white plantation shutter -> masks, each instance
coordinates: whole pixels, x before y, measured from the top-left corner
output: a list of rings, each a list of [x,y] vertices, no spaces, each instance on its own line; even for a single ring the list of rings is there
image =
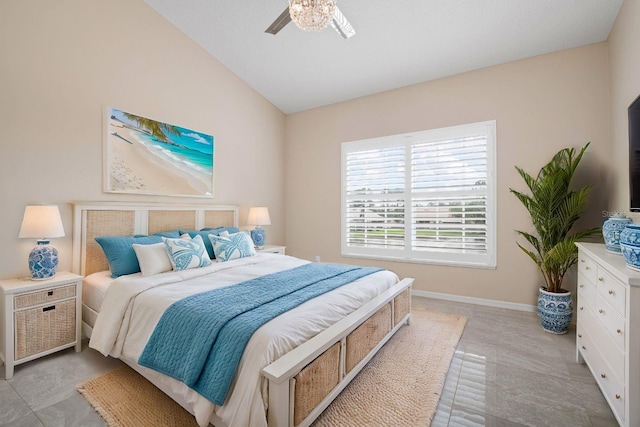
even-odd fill
[[[495,121],[491,121],[382,138],[344,143],[342,147],[343,188],[342,255],[487,267],[495,267]]]

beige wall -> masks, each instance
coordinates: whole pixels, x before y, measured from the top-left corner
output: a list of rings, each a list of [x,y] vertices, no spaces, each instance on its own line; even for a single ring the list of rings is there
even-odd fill
[[[17,238],[25,205],[33,203],[52,203],[60,205],[67,236],[52,242],[60,251],[60,269],[71,269],[71,208],[66,202],[72,200],[127,200],[230,204],[239,205],[241,226],[245,223],[249,205],[269,205],[273,225],[267,228],[269,242],[284,242],[284,202],[283,198],[284,154],[284,115],[141,0],[90,1],[0,1],[0,199],[0,217],[3,225],[0,229],[0,279],[28,275],[27,256],[36,241]],[[213,134],[215,138],[215,199],[119,195],[102,192],[102,118],[105,105]]]
[[[340,142],[493,119],[498,125],[498,269],[484,270],[401,263],[383,263],[401,276],[415,276],[417,289],[533,305],[540,278],[534,267],[516,247],[514,229],[529,227],[525,211],[508,192],[509,187],[524,189],[513,167],[518,165],[533,173],[559,148],[593,142],[580,171],[579,181],[595,183],[591,206],[582,224],[601,225],[603,210],[628,209],[626,107],[640,92],[638,47],[640,31],[631,18],[640,14],[640,0],[625,0],[609,42],[510,63],[291,115],[286,117],[142,1],[55,1],[0,2],[0,136],[0,217],[5,225],[0,230],[0,279],[27,274],[26,258],[34,242],[16,238],[26,203],[59,203],[68,237],[53,241],[61,253],[61,269],[71,268],[71,212],[68,200],[134,200],[209,203],[207,199],[126,196],[102,192],[102,108],[109,105],[213,134],[216,138],[215,195],[212,203],[241,205],[241,225],[245,222],[249,205],[269,205],[273,224],[268,231],[269,243],[286,243],[290,254],[310,259],[319,254],[323,260],[373,264],[366,260],[340,258]],[[575,280],[571,276],[567,285],[571,289]]]
[[[526,189],[513,166],[517,164],[533,174],[560,149],[569,146],[577,147],[592,141],[577,179],[582,183],[591,182],[595,187],[589,210],[582,224],[600,226],[610,184],[609,101],[607,43],[599,43],[484,69],[286,116],[286,230],[288,253],[310,259],[319,254],[321,260],[384,265],[403,277],[415,277],[415,289],[534,305],[542,279],[532,262],[517,247],[515,229],[529,229],[530,222],[525,210],[509,192],[509,188]],[[340,146],[341,142],[481,121],[497,119],[498,267],[491,270],[404,263],[382,262],[340,257]],[[569,278],[565,287],[575,290],[575,278]]]
[[[627,110],[630,104],[640,93],[640,27],[637,20],[640,15],[640,0],[625,0],[622,6],[609,38],[610,92],[611,134],[613,160],[613,164],[617,165],[614,180],[615,190],[608,201],[610,210],[624,212],[629,214],[629,186],[628,161],[628,119]],[[632,214],[633,222],[640,222],[639,214]]]

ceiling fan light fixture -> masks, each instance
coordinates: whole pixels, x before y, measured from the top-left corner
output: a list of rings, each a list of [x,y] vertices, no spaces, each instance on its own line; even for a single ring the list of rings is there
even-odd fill
[[[289,0],[289,10],[291,18],[299,28],[305,31],[319,31],[327,27],[332,20],[334,14],[337,6],[337,0]]]

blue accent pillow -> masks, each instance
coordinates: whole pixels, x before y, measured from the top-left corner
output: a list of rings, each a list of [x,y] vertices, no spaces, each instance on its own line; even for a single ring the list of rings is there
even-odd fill
[[[173,231],[168,231],[158,232],[153,234],[154,236],[158,236],[170,238],[180,238],[181,234],[180,235],[179,230],[171,230]]]
[[[217,228],[204,228],[201,230],[177,230],[179,234],[177,237],[179,237],[183,234],[189,234],[193,239],[197,234],[201,236],[208,253],[210,259],[214,259],[215,255],[212,244],[208,237],[209,233],[218,236],[221,231],[227,231],[230,233],[236,233],[240,230],[235,227],[221,227]]]
[[[162,242],[162,237],[158,236],[101,236],[95,238],[96,242],[100,245],[108,261],[112,277],[116,278],[122,275],[133,274],[141,271],[137,257],[133,248],[133,244],[152,244]]]
[[[256,255],[256,252],[250,236],[245,232],[237,232],[239,233],[230,234],[228,238],[224,237],[220,237],[212,234],[209,235],[215,255],[219,262],[224,262],[230,260]]]
[[[190,240],[178,238],[177,239],[167,238],[163,238],[166,249],[174,271],[179,271],[194,268],[204,267],[212,264],[205,247],[203,239],[200,235],[197,235]]]
[[[200,230],[203,231],[208,231],[211,233],[209,234],[219,235],[220,233],[221,232],[226,231],[230,234],[232,234],[236,233],[240,231],[239,228],[235,227],[219,227],[217,228],[204,228]]]

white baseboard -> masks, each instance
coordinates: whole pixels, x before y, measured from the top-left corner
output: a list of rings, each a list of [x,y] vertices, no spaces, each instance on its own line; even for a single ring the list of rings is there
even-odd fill
[[[429,298],[466,303],[501,308],[531,312],[537,312],[537,306],[525,304],[505,302],[504,301],[492,300],[487,299],[456,295],[426,291],[416,290],[412,290],[412,295]]]

